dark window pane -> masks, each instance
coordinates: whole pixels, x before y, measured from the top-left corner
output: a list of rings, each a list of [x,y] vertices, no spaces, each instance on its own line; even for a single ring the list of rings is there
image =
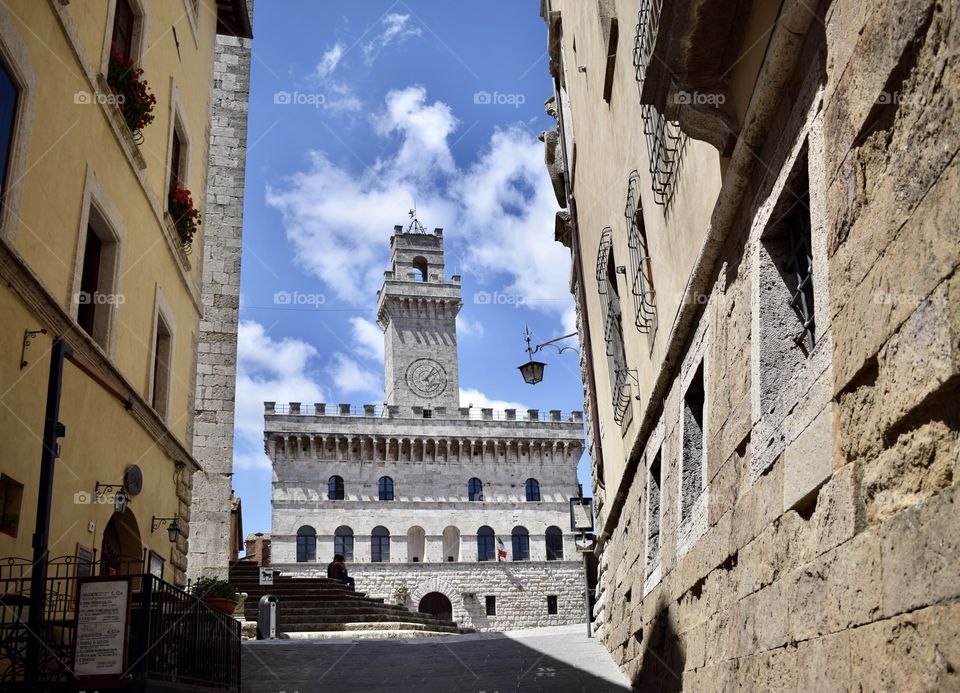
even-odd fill
[[[337,476],[333,476],[329,479],[328,486],[328,500],[344,500],[344,485],[342,477]]]
[[[558,612],[558,603],[556,595],[547,595],[547,606],[549,615],[556,615]]]
[[[491,616],[496,616],[496,596],[485,596],[485,607],[486,615]]]
[[[492,561],[496,559],[495,546],[495,539],[493,530],[489,527],[486,526],[479,528],[477,536],[478,556],[478,561]]]
[[[316,561],[316,532],[312,527],[304,526],[298,529],[297,536],[297,562],[311,562]]]
[[[78,307],[78,322],[80,326],[88,335],[93,336],[97,303],[95,296],[99,283],[102,244],[92,228],[88,228],[83,260]]]
[[[535,479],[530,478],[526,482],[525,488],[526,494],[526,501],[541,501],[539,482]]]
[[[524,527],[516,527],[512,532],[513,561],[529,560],[529,533]]]
[[[546,554],[547,560],[563,560],[563,539],[562,530],[555,526],[551,526],[545,531],[546,539]]]
[[[468,501],[478,501],[483,500],[482,482],[477,478],[471,478],[468,483]]]
[[[115,14],[113,35],[112,40],[115,45],[115,49],[125,60],[129,60],[132,56],[134,30],[135,16],[128,0],[117,0]]]
[[[7,190],[7,170],[9,163],[10,150],[13,138],[13,132],[19,93],[18,89],[5,65],[0,61],[0,189],[4,195]]]

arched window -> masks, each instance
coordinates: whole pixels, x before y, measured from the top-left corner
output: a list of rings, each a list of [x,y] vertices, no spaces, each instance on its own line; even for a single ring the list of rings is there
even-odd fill
[[[334,553],[343,555],[347,561],[352,561],[354,553],[354,534],[352,529],[347,526],[340,526],[335,530],[334,543]]]
[[[529,560],[529,533],[527,529],[521,526],[517,526],[512,531],[512,538],[513,560],[516,561]]]
[[[384,526],[377,526],[372,530],[371,537],[371,562],[390,562],[390,532]]]
[[[423,562],[425,555],[425,531],[422,527],[414,526],[409,529],[407,533],[407,562]]]
[[[312,562],[316,561],[316,531],[313,527],[307,526],[302,526],[297,531],[297,562]]]
[[[483,488],[481,480],[477,478],[471,478],[468,483],[468,501],[483,501]]]
[[[494,530],[488,526],[483,526],[477,530],[477,561],[492,561],[496,559],[495,546],[495,539]]]
[[[394,483],[391,477],[386,476],[379,478],[378,486],[379,500],[384,501],[390,501],[394,500]]]
[[[531,478],[526,480],[525,484],[526,498],[527,501],[541,501],[539,482],[535,479]]]
[[[546,557],[548,561],[553,560],[563,560],[563,534],[561,529],[555,526],[551,526],[546,529],[545,535],[546,547]]]
[[[460,534],[460,530],[454,526],[448,526],[443,531],[442,538],[444,561],[451,562],[456,562],[460,561],[460,545],[461,541]]]
[[[328,484],[328,500],[344,500],[344,483],[342,477],[335,475],[330,477]]]
[[[412,260],[412,264],[418,275],[415,275],[415,281],[427,282],[428,278],[428,263],[425,257],[421,256],[417,256]]]

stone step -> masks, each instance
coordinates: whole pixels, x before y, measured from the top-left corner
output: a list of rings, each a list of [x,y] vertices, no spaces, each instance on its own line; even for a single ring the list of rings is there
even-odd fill
[[[395,622],[406,622],[427,624],[439,627],[446,627],[457,628],[451,622],[427,616],[419,616],[415,614],[368,614],[326,615],[280,614],[281,627],[286,628],[299,624],[317,624],[321,623],[328,624],[354,622],[358,623]]]
[[[339,631],[294,631],[287,634],[287,638],[294,640],[340,640],[373,639],[425,638],[451,635],[451,633],[443,631],[433,631],[398,629],[393,630],[388,629],[384,630],[361,630]]]
[[[283,626],[284,632],[292,633],[307,632],[333,632],[354,631],[352,632],[387,630],[430,631],[448,634],[457,634],[460,630],[455,626],[447,626],[421,623],[417,621],[353,621],[349,622],[319,622],[300,625],[292,624]]]

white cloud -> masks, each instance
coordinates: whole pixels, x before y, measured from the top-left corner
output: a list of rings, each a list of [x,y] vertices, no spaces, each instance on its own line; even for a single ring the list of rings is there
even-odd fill
[[[382,397],[383,391],[379,377],[375,374],[344,354],[340,353],[334,353],[327,370],[335,385],[341,394],[366,393],[377,394]]]
[[[485,329],[482,323],[478,321],[471,321],[462,315],[458,315],[456,319],[457,332],[459,336],[465,336],[469,337],[474,336],[482,337],[485,333]]]
[[[426,91],[420,86],[389,93],[386,98],[387,109],[376,121],[375,130],[384,136],[399,132],[402,142],[395,156],[377,161],[357,174],[335,164],[323,152],[311,152],[309,170],[295,174],[267,189],[267,203],[280,211],[288,239],[293,243],[299,263],[326,283],[333,293],[343,299],[357,301],[369,300],[382,283],[382,273],[388,262],[388,239],[399,216],[416,202],[421,218],[435,220],[438,227],[456,219],[456,204],[440,194],[435,183],[437,169],[451,172],[453,159],[444,140],[457,126],[448,106],[439,102],[426,104]]]
[[[486,408],[491,408],[496,411],[502,411],[506,409],[515,409],[519,412],[525,412],[528,408],[525,404],[514,402],[489,398],[488,396],[479,390],[475,389],[461,387],[459,391],[461,407],[465,407],[472,406],[471,417],[481,418],[482,414],[481,409]]]
[[[325,52],[315,69],[315,74],[318,79],[325,80],[330,76],[337,67],[342,59],[345,49],[344,45],[338,42]]]
[[[267,188],[267,203],[280,211],[288,239],[293,244],[298,262],[327,285],[329,292],[346,301],[369,301],[381,284],[383,269],[388,266],[389,237],[398,218],[416,202],[420,219],[454,231],[448,238],[448,266],[454,266],[450,251],[451,238],[463,255],[456,262],[484,284],[494,284],[530,308],[554,314],[572,332],[572,298],[569,289],[570,252],[553,239],[556,200],[543,161],[543,146],[534,135],[518,126],[496,131],[470,167],[458,168],[448,141],[460,124],[447,103],[429,101],[424,87],[413,86],[388,92],[382,112],[370,118],[371,129],[378,136],[397,140],[386,154],[358,172],[332,162],[323,152],[310,152],[309,167]],[[462,320],[459,327],[465,336],[482,331],[478,323]],[[362,344],[372,344],[355,337]]]
[[[383,363],[384,357],[384,336],[379,326],[372,321],[359,317],[354,317],[349,320],[352,328],[352,336],[355,348],[361,355],[368,359]]]
[[[573,301],[569,289],[570,255],[568,250],[553,240],[554,222],[557,205],[543,160],[543,147],[536,138],[520,128],[495,131],[488,147],[466,173],[452,184],[452,196],[463,202],[458,228],[470,241],[467,260],[469,269],[475,274],[487,272],[506,273],[511,279],[504,292],[521,297],[527,307],[563,314]]]
[[[282,405],[292,401],[311,403],[326,400],[323,389],[310,375],[308,369],[310,363],[317,355],[316,348],[302,341],[288,338],[276,340],[267,335],[263,326],[255,321],[240,321],[238,337],[238,357],[235,426],[237,441],[234,457],[235,465],[239,468],[270,469],[270,463],[263,451],[263,401],[274,401]]]
[[[364,60],[371,65],[383,50],[393,43],[399,43],[409,37],[420,36],[422,32],[420,27],[408,27],[410,16],[396,13],[392,13],[383,17],[381,23],[384,29],[363,47]]]

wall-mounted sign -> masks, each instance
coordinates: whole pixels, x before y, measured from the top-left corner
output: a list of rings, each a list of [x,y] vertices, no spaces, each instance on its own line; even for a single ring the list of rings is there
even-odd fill
[[[77,624],[74,651],[74,673],[79,677],[119,677],[125,672],[125,666],[130,590],[130,583],[128,578],[86,578],[79,580],[77,600]]]
[[[268,567],[263,567],[261,566],[259,570],[259,585],[274,585],[274,572],[272,568]]]
[[[596,543],[595,535],[591,533],[584,533],[577,536],[575,540],[576,551],[579,553],[590,553],[594,552]]]
[[[159,554],[151,550],[148,554],[148,572],[162,581],[164,571],[165,559]]]
[[[576,498],[570,498],[570,512],[571,530],[575,532],[583,532],[594,530],[593,514],[593,498],[588,498],[578,497]]]

